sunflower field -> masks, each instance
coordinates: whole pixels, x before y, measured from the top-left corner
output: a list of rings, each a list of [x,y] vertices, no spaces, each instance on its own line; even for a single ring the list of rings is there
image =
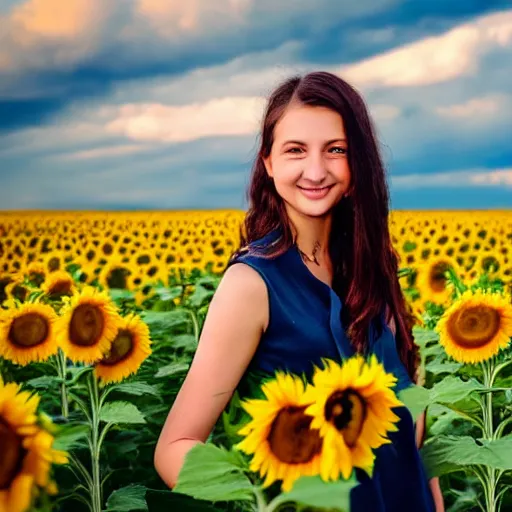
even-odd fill
[[[392,409],[404,404],[415,418],[427,407],[426,439],[420,451],[430,477],[439,476],[447,511],[512,511],[512,211],[467,211],[393,212],[390,221],[391,239],[401,259],[400,283],[417,323],[413,331],[421,352],[420,383],[397,394],[393,392],[394,376],[386,374],[377,360],[357,358],[318,371],[313,383],[302,383],[297,376],[279,375],[261,385],[258,399],[240,403],[235,397],[218,422],[208,442],[191,450],[175,490],[171,492],[154,471],[153,454],[161,428],[194,356],[207,309],[231,253],[238,247],[243,211],[188,211],[180,212],[0,212],[0,490],[0,512],[70,511],[112,512],[160,510],[197,511],[349,510],[349,491],[354,485],[353,468],[371,472],[375,452],[399,419]],[[369,381],[379,391],[371,396],[364,393]],[[300,424],[301,440],[291,435]],[[297,443],[306,448],[297,455]]]

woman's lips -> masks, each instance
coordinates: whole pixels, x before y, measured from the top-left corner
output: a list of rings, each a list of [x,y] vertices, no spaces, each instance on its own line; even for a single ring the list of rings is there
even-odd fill
[[[298,187],[304,196],[310,199],[315,200],[324,198],[329,192],[333,185],[329,185],[331,186],[312,188],[308,188]]]

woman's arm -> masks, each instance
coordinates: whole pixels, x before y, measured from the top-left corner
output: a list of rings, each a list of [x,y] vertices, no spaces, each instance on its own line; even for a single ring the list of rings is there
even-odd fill
[[[429,484],[435,504],[435,508],[436,512],[444,512],[445,510],[443,497],[438,477],[430,479]],[[426,414],[424,411],[418,418],[416,424],[416,442],[419,450],[423,444],[424,439],[425,435],[426,425]]]
[[[257,347],[262,334],[268,323],[268,298],[266,285],[258,273],[250,267],[238,262],[227,269],[211,301],[194,358],[188,373],[167,418],[156,447],[154,458],[154,464],[160,476],[170,488],[175,486],[186,455],[193,446],[206,440],[246,369]]]

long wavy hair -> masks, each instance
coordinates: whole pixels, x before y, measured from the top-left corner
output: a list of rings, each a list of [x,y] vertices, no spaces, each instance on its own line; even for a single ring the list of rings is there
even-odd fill
[[[348,156],[351,173],[351,183],[348,197],[344,197],[332,210],[333,217],[329,248],[333,265],[333,288],[343,301],[341,320],[356,351],[364,352],[368,344],[367,336],[370,324],[379,317],[387,305],[396,322],[396,340],[398,353],[411,378],[415,381],[418,362],[418,351],[412,336],[413,317],[408,312],[397,276],[399,257],[392,245],[388,228],[389,196],[384,167],[377,144],[374,128],[364,101],[355,89],[336,75],[326,72],[314,72],[306,75],[291,77],[278,86],[269,98],[261,128],[259,150],[253,165],[248,193],[249,208],[240,232],[240,246],[232,259],[251,243],[263,237],[276,228],[280,229],[281,235],[266,256],[275,257],[285,252],[295,243],[295,232],[286,211],[284,202],[277,192],[272,179],[268,176],[263,159],[269,157],[274,140],[274,128],[290,104],[326,107],[338,113],[342,117],[348,143]],[[382,326],[376,322],[378,330]]]

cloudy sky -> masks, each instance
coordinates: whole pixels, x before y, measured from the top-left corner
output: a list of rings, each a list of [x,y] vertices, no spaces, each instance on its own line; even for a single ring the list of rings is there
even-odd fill
[[[65,0],[0,0],[0,209],[137,209],[246,208],[245,193],[266,95],[288,75],[322,69],[339,74],[363,93],[375,121],[390,180],[393,209],[466,208],[512,208],[512,1],[481,0],[357,0]]]

